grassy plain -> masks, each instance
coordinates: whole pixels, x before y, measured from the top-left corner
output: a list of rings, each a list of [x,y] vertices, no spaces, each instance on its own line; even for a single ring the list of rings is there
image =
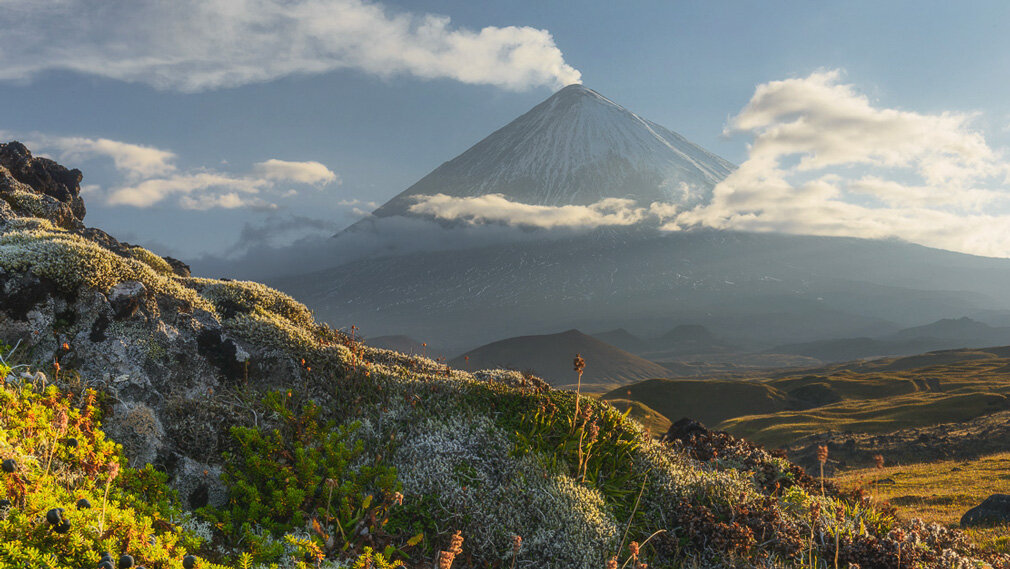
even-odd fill
[[[875,500],[889,502],[903,519],[919,518],[957,528],[962,514],[994,493],[1006,493],[1010,484],[1010,453],[1000,453],[966,461],[946,461],[886,467],[882,469],[871,468],[847,471],[835,477],[836,483],[845,488],[864,488]],[[992,527],[965,529],[976,544],[991,552],[1010,553],[1010,525],[999,525]]]
[[[879,433],[965,421],[1010,408],[1010,348],[993,348],[973,350],[953,350],[900,358],[893,358],[843,364],[799,372],[792,371],[761,378],[726,380],[649,380],[620,388],[603,395],[603,399],[622,399],[638,401],[664,415],[672,422],[686,416],[700,420],[710,426],[770,447],[785,447],[806,436],[829,432]]]

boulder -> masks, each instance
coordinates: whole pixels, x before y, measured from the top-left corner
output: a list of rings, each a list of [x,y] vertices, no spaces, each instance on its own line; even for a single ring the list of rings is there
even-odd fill
[[[676,440],[688,441],[695,436],[707,434],[709,431],[701,422],[685,417],[671,424],[666,434],[663,435],[660,440],[664,442],[668,442]]]
[[[960,521],[961,527],[966,527],[988,525],[1010,522],[1010,495],[1004,494],[993,494],[979,505],[967,511],[962,517]]]

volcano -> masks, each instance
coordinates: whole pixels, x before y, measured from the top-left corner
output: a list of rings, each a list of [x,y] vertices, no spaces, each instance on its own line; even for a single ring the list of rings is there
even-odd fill
[[[659,202],[687,208],[707,202],[714,187],[734,169],[733,165],[674,132],[641,117],[583,85],[570,85],[436,169],[374,211],[376,218],[412,215],[410,208],[420,196],[441,194],[453,197],[477,197],[497,193],[514,202],[545,206],[589,205],[608,198],[630,199],[643,205]]]
[[[507,231],[469,219],[459,224],[430,223],[410,208],[426,195],[473,198],[495,194],[525,206],[582,206],[613,198],[630,200],[642,207],[658,202],[683,210],[707,202],[720,182],[735,166],[668,129],[640,117],[587,87],[576,85],[566,87],[416,182],[334,240],[353,242],[366,234],[382,235],[397,224],[411,228],[395,238],[408,245],[331,263],[331,269],[313,259],[317,272],[271,279],[271,284],[297,297],[334,326],[358,325],[368,335],[399,334],[435,339],[456,353],[503,338],[551,333],[566,329],[599,330],[624,328],[637,335],[658,336],[679,325],[707,330],[742,350],[764,350],[777,345],[845,337],[878,336],[932,321],[1010,307],[1010,261],[972,256],[895,241],[698,229],[666,233],[647,221],[579,231],[513,229],[521,238],[495,240]]]

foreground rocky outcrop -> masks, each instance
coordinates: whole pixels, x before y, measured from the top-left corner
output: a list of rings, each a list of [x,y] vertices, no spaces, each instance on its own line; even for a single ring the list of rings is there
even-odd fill
[[[309,310],[289,297],[257,283],[193,278],[183,265],[84,226],[79,191],[80,173],[34,157],[22,146],[11,142],[0,151],[0,305],[0,340],[16,348],[0,350],[7,363],[23,363],[46,372],[21,378],[22,368],[3,369],[3,382],[15,388],[51,380],[72,397],[104,405],[103,429],[122,446],[130,466],[152,465],[166,472],[187,507],[214,506],[202,553],[217,560],[274,563],[295,544],[314,556],[315,566],[346,567],[341,560],[379,547],[421,569],[450,554],[453,567],[600,568],[613,558],[660,567],[802,566],[837,555],[841,563],[886,568],[901,566],[958,567],[978,556],[960,533],[916,523],[898,532],[895,517],[856,496],[825,491],[788,461],[744,441],[683,423],[667,443],[658,442],[607,403],[552,389],[537,378],[503,370],[461,371],[431,360],[363,346],[357,339],[315,322]],[[44,442],[29,458],[37,464],[52,445]]]

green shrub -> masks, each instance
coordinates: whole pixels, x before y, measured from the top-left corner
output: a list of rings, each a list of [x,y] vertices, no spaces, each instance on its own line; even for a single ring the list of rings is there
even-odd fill
[[[363,535],[379,536],[397,499],[400,486],[393,468],[382,463],[381,457],[366,456],[364,441],[354,437],[360,423],[337,426],[334,421],[323,422],[315,405],[309,401],[295,410],[286,393],[273,392],[263,401],[277,416],[281,425],[273,430],[237,427],[230,429],[238,450],[225,455],[226,465],[223,478],[229,489],[229,505],[222,509],[207,507],[201,511],[231,544],[243,543],[256,562],[274,562],[293,546],[304,549],[312,556],[317,549],[323,556],[336,557],[360,549]],[[308,537],[291,534],[307,527],[313,532]]]
[[[52,386],[0,382],[0,459],[10,461],[8,471],[0,472],[0,498],[10,503],[0,511],[0,565],[32,567],[96,567],[101,551],[132,555],[138,563],[153,568],[179,568],[189,546],[197,546],[200,541],[179,527],[178,522],[184,518],[175,496],[165,485],[165,477],[149,467],[141,470],[126,469],[120,446],[105,438],[100,428],[95,393],[90,391],[74,397]],[[62,509],[59,518],[66,523],[54,524],[46,520],[48,511]]]

